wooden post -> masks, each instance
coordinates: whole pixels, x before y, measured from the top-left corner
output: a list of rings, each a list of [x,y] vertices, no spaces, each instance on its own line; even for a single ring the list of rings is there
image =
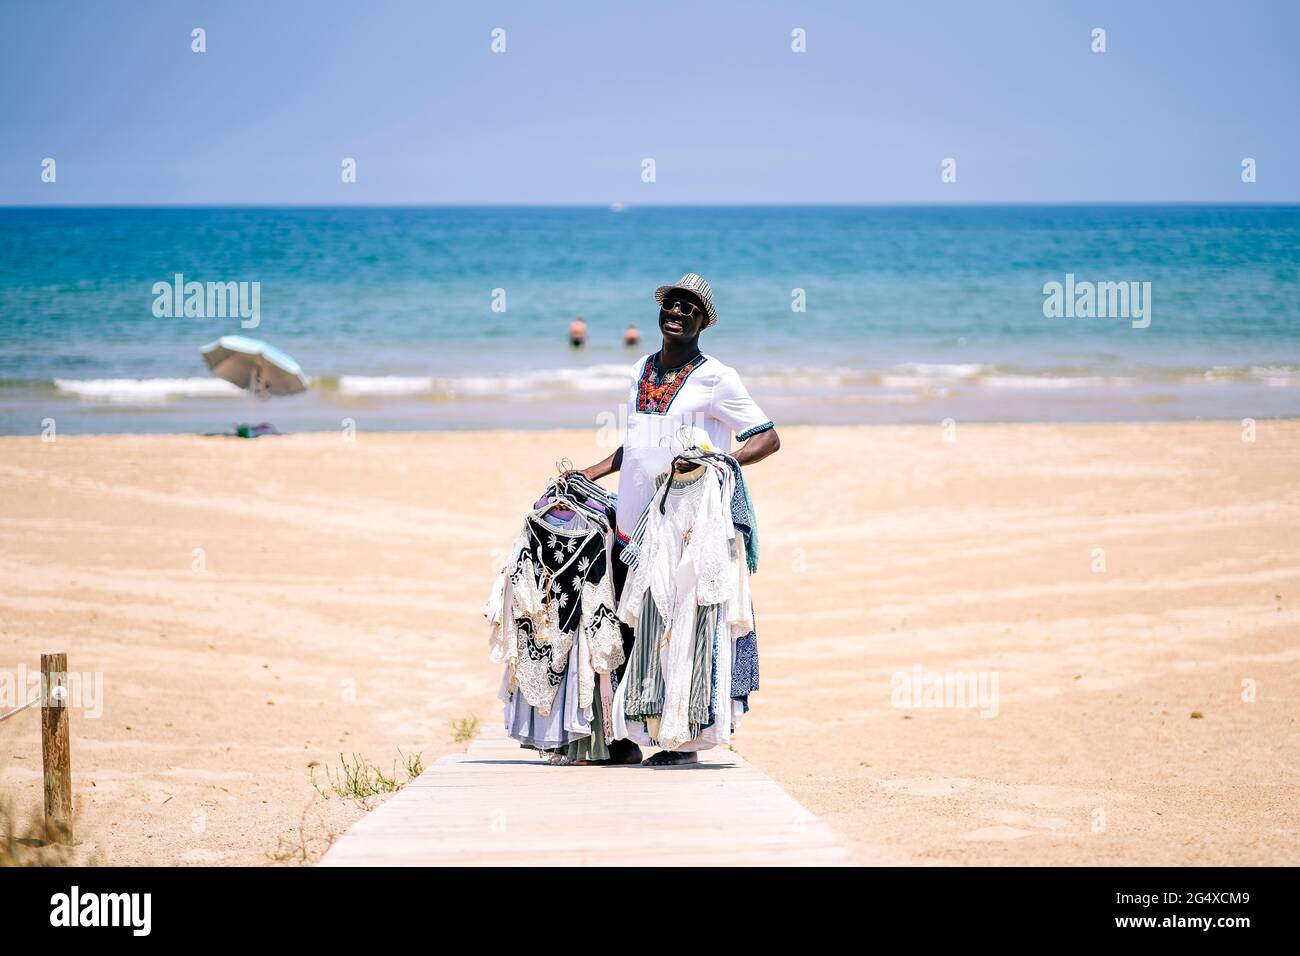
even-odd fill
[[[45,841],[71,844],[73,839],[72,826],[73,817],[70,756],[69,714],[67,695],[67,656],[65,652],[41,654],[42,725],[42,754],[44,777]]]

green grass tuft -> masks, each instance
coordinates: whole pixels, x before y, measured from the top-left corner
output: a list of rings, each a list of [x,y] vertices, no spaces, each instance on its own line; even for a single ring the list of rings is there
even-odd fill
[[[399,756],[402,761],[405,779],[400,779],[396,760],[390,772],[386,772],[378,765],[355,753],[350,761],[340,752],[340,765],[337,770],[327,765],[324,770],[325,780],[323,784],[316,777],[317,764],[313,761],[309,766],[309,775],[312,786],[322,798],[327,800],[337,797],[351,801],[368,810],[375,797],[395,792],[417,777],[423,770],[422,754],[407,755],[398,750]]]
[[[471,741],[477,733],[479,726],[479,720],[475,715],[453,720],[451,726],[454,741],[459,743]]]

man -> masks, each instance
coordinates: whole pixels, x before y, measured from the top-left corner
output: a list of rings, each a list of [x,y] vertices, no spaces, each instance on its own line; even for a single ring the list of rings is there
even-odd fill
[[[618,557],[655,491],[655,479],[669,467],[681,426],[703,428],[715,450],[730,451],[732,434],[743,444],[733,455],[743,468],[777,452],[781,444],[773,424],[751,398],[735,370],[698,349],[699,334],[717,322],[709,283],[692,272],[675,284],[658,287],[655,297],[660,306],[658,322],[662,335],[662,349],[639,360],[631,369],[625,442],[608,458],[581,471],[592,480],[620,472],[613,568],[614,597],[620,597],[628,566]],[[641,762],[641,750],[631,741],[619,740],[611,748],[611,763]],[[659,765],[694,762],[697,754],[663,752],[644,762]],[[625,653],[632,650],[634,634],[631,628],[621,624]]]

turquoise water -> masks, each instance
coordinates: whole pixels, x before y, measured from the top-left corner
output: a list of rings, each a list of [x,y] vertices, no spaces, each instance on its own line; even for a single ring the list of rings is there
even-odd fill
[[[0,209],[0,433],[36,433],[50,416],[63,431],[203,431],[267,417],[283,429],[333,429],[347,416],[366,429],[584,425],[619,401],[623,369],[635,355],[620,344],[624,326],[634,320],[655,345],[654,286],[695,270],[712,281],[721,323],[702,338],[703,347],[739,368],[762,405],[779,422],[1257,418],[1300,415],[1300,206],[1176,206],[968,207],[496,208]],[[314,384],[308,394],[263,404],[214,391],[197,349],[222,334],[263,337],[295,357]],[[1067,272],[1082,280],[1150,282],[1150,325],[1135,329],[1128,318],[1047,318],[1043,283],[1064,282]],[[178,273],[188,281],[260,283],[260,325],[242,330],[238,318],[155,317],[153,287]],[[589,320],[590,345],[579,353],[568,349],[564,330],[578,312]],[[806,312],[791,310],[795,289],[805,290]],[[505,312],[491,309],[497,289],[505,291]]]

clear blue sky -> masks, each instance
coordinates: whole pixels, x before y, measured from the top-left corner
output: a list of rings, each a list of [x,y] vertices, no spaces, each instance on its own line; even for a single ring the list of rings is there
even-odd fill
[[[748,203],[1159,201],[1300,201],[1300,2],[1148,2],[765,2],[761,0],[476,2],[362,0],[155,0],[125,3],[4,0],[0,5],[0,203]],[[938,165],[945,156],[958,159],[958,183],[941,184]],[[1239,164],[1246,155],[1258,160],[1258,183],[1242,185]],[[340,160],[358,160],[358,183],[340,183]],[[41,159],[57,159],[58,183],[40,182]],[[790,31],[807,29],[808,53],[791,53]],[[208,53],[191,53],[190,30],[207,30]],[[1107,29],[1107,53],[1090,52],[1090,30]],[[490,31],[507,30],[507,53],[490,53]],[[641,158],[657,161],[657,183],[641,183]]]

